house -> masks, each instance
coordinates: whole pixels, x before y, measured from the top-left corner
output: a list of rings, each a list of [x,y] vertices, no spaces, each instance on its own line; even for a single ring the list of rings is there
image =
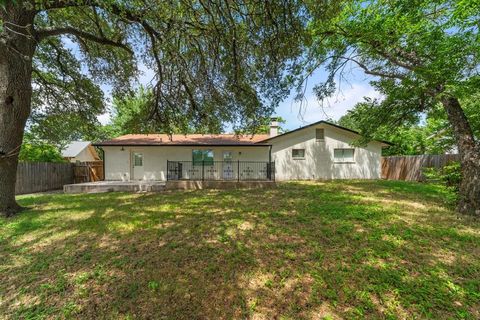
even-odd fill
[[[378,179],[381,175],[381,150],[390,144],[382,141],[372,141],[360,148],[350,144],[360,137],[357,132],[325,121],[320,121],[283,134],[278,134],[278,122],[272,121],[269,134],[245,135],[223,134],[190,134],[186,135],[176,134],[172,135],[162,134],[131,134],[94,144],[104,150],[105,179],[121,181],[144,180],[234,180],[240,181],[273,180],[340,179]]]
[[[93,146],[90,141],[74,141],[69,144],[63,149],[61,153],[63,158],[69,161],[74,163],[78,161],[82,162],[91,161],[96,161],[101,160],[96,150]]]

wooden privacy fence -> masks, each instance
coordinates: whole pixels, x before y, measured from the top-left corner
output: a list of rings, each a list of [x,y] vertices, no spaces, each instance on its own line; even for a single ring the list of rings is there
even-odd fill
[[[104,179],[103,161],[93,161],[91,162],[69,163],[33,162],[20,162],[17,169],[16,194],[22,194],[40,192],[52,190],[61,189],[67,184],[98,181]]]
[[[453,161],[459,161],[460,159],[459,154],[448,154],[444,155],[428,155],[406,156],[396,156],[382,157],[381,165],[382,167],[382,179],[394,180],[423,181],[424,179],[422,172],[423,168],[431,167],[440,168]]]
[[[79,162],[74,164],[74,183],[79,183],[99,181],[104,180],[104,172],[103,161],[91,161],[89,162]]]
[[[74,179],[73,172],[73,165],[69,163],[33,162],[20,162],[17,169],[16,194],[22,194],[39,192],[64,188],[63,185],[73,183]]]

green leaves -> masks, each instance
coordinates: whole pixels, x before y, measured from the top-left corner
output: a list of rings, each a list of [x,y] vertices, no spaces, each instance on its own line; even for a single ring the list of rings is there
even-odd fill
[[[41,114],[49,91],[48,109],[52,104],[67,114],[81,104],[85,113],[98,115],[104,109],[99,89],[101,85],[122,100],[136,88],[141,71],[146,70],[151,80],[147,85],[153,96],[144,108],[155,128],[170,132],[178,130],[186,132],[192,128],[205,128],[217,132],[223,123],[233,123],[235,128],[244,128],[269,116],[302,72],[302,49],[309,35],[304,32],[308,16],[303,1],[289,0],[278,6],[270,3],[246,0],[230,1],[182,1],[173,3],[162,1],[122,1],[110,0],[97,2],[41,1],[35,4],[39,10],[35,22],[35,29],[40,42],[35,60],[37,98],[34,102],[36,111]],[[73,108],[65,108],[69,99]]]
[[[448,1],[399,0],[390,2],[378,1],[363,2],[359,1],[345,1],[341,13],[330,23],[324,21],[313,29],[313,33],[320,38],[327,30],[332,34],[324,41],[319,42],[318,46],[326,45],[330,54],[342,59],[355,59],[357,67],[363,63],[365,71],[375,71],[380,76],[391,75],[400,81],[405,77],[416,82],[426,82],[427,89],[432,90],[440,84],[447,85],[457,85],[465,80],[465,75],[478,67],[478,57],[473,57],[479,48],[478,31],[468,27],[468,19],[477,17],[478,12],[468,11],[471,16],[463,16],[462,20],[458,19],[458,11],[465,7],[471,8],[471,4],[468,0],[459,4]]]
[[[60,151],[57,146],[48,143],[37,139],[34,139],[32,135],[28,134],[25,134],[24,139],[19,155],[19,161],[45,162],[63,162],[65,161],[61,155]]]
[[[438,104],[428,110],[425,115],[419,116],[413,113],[408,113],[402,116],[402,112],[407,112],[402,109],[402,102],[395,108],[392,101],[387,103],[368,99],[364,102],[359,103],[338,121],[340,125],[362,132],[368,141],[370,139],[385,140],[390,142],[394,145],[383,151],[383,155],[406,155],[429,154],[440,154],[449,153],[456,150],[456,142],[451,125],[443,108]],[[462,98],[460,102],[472,128],[475,137],[480,137],[480,103],[479,94]],[[385,101],[389,101],[394,97],[387,97]]]
[[[369,138],[381,136],[389,141],[387,132],[400,135],[401,128],[418,124],[421,115],[436,109],[441,94],[447,94],[459,97],[467,97],[478,93],[478,70],[480,66],[480,38],[477,27],[471,22],[478,21],[480,12],[478,0],[449,1],[445,0],[432,1],[428,0],[354,1],[342,1],[335,14],[326,18],[315,14],[310,30],[314,38],[313,46],[310,51],[315,53],[318,61],[324,61],[328,72],[327,81],[316,86],[315,93],[322,100],[335,92],[332,79],[342,79],[344,72],[353,68],[358,68],[372,77],[371,85],[385,97],[380,101],[368,101],[358,105],[346,118]],[[406,153],[426,151],[424,137],[419,137],[412,131],[408,141],[421,140],[423,145],[409,151],[407,146],[399,148]],[[442,148],[433,148],[438,151]]]

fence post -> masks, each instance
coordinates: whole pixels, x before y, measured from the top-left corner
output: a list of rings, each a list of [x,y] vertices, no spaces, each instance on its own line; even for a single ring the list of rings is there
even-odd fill
[[[239,165],[240,167],[240,162],[241,161],[237,160],[237,181],[240,181],[240,168]]]
[[[204,160],[202,160],[202,181],[204,181]]]
[[[170,171],[169,160],[167,160],[167,171],[166,169],[167,173],[167,182],[169,179],[169,173],[170,175],[169,171],[170,173],[169,169]]]
[[[91,170],[90,163],[87,162],[86,171],[87,169],[87,180],[88,178],[87,182],[91,182],[92,181]]]

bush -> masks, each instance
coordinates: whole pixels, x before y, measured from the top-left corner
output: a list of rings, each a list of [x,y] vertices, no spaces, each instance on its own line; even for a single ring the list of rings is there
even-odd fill
[[[446,185],[447,187],[452,188],[456,191],[458,191],[461,178],[461,168],[459,162],[452,162],[441,168],[425,168],[423,172],[424,176],[429,180],[439,181]]]
[[[31,133],[25,132],[24,138],[22,146],[20,150],[19,157],[19,161],[42,162],[65,162],[58,147],[45,141],[40,140],[35,138]]]
[[[446,202],[453,206],[457,203],[458,199],[458,195],[461,178],[461,168],[459,162],[452,162],[441,168],[424,168],[423,173],[427,180],[428,181],[436,181],[441,183],[446,186],[447,189],[453,191],[446,197]]]

